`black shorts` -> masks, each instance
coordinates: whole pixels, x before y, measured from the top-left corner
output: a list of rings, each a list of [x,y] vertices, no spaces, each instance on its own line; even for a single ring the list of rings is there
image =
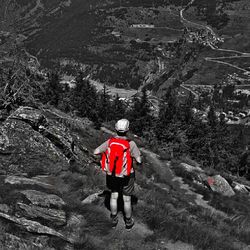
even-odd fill
[[[135,177],[135,173],[131,173],[130,176],[126,176],[122,178],[109,175],[106,176],[106,182],[107,188],[111,190],[111,192],[116,192],[121,193],[124,195],[130,196],[133,194],[134,190]]]

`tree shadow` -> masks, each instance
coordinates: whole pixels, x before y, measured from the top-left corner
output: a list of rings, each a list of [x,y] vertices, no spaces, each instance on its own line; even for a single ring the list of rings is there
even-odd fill
[[[104,204],[106,208],[110,211],[110,204],[111,192],[108,190],[104,190],[100,195],[99,193],[99,197],[104,197]],[[119,193],[118,202],[118,212],[120,212],[121,211],[124,215],[124,205],[122,193]],[[131,199],[132,206],[137,205],[138,201],[138,199],[134,194],[133,196],[132,194]]]

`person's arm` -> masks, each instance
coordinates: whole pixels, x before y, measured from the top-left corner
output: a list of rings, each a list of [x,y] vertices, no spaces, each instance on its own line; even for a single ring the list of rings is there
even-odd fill
[[[95,149],[93,152],[94,155],[98,155],[106,151],[108,147],[108,141],[105,141],[105,142]]]
[[[133,140],[132,142],[131,140],[130,145],[130,149],[132,158],[134,158],[138,164],[142,164],[142,158],[141,153],[139,149]]]

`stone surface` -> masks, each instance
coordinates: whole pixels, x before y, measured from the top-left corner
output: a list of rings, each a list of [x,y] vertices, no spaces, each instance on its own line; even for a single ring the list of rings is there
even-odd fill
[[[101,197],[99,197],[100,193],[95,193],[93,194],[92,194],[87,197],[81,202],[83,205],[87,204],[91,204],[92,203],[98,199]]]
[[[55,250],[55,249],[50,247],[47,245],[48,243],[39,239],[39,236],[35,241],[31,240],[26,240],[9,233],[5,233],[4,236],[4,242],[1,242],[0,245],[0,249],[23,250],[45,250],[43,249],[50,250]]]
[[[14,176],[9,176],[5,178],[5,182],[6,184],[19,185],[35,185],[40,186],[46,188],[53,188],[53,186],[49,184],[39,181],[37,181],[37,180],[24,177]]]
[[[22,217],[20,218],[13,216],[0,212],[0,217],[5,218],[5,219],[17,224],[21,226],[29,232],[41,234],[44,234],[53,236],[58,237],[64,240],[68,241],[65,237],[64,235],[49,227],[45,226],[38,222],[30,220],[27,219]]]
[[[202,173],[205,171],[203,170],[199,167],[190,165],[185,163],[181,163],[180,165],[188,172],[191,172]]]
[[[4,204],[0,204],[0,211],[5,213],[9,213],[11,210],[11,209],[8,205]]]
[[[218,192],[219,193],[225,196],[231,196],[235,195],[235,193],[232,188],[227,181],[223,177],[219,175],[214,175],[216,176],[209,177],[207,178],[207,182],[212,191]]]
[[[31,126],[36,127],[37,127],[41,124],[46,124],[46,119],[45,117],[40,110],[25,106],[21,106],[12,114],[10,115],[8,119],[12,119],[21,120],[28,122]]]
[[[26,190],[20,192],[25,195],[28,200],[34,205],[36,205],[44,207],[51,207],[62,208],[65,204],[65,202],[58,196],[53,194],[49,194],[42,192],[34,190]]]
[[[41,219],[49,224],[52,224],[56,226],[62,226],[66,224],[66,213],[62,210],[53,209],[49,208],[45,208],[33,205],[27,205],[22,203],[18,203],[18,206],[23,210],[22,212],[25,217],[32,219]]]
[[[35,175],[47,173],[59,173],[63,169],[67,169],[69,165],[67,160],[60,150],[50,141],[35,130],[28,124],[24,121],[12,119],[8,119],[4,124],[4,128],[7,129],[8,127],[7,137],[9,138],[9,142],[8,147],[5,147],[6,154],[1,158],[3,167],[8,170],[8,174],[15,174],[19,172],[27,173],[34,176]],[[9,170],[9,166],[13,164],[16,166],[14,172]]]
[[[250,187],[240,183],[233,181],[232,185],[235,191],[243,193],[249,193],[250,191]]]
[[[48,119],[41,110],[28,107],[20,107],[5,120],[0,128],[0,142],[1,164],[1,170],[7,172],[7,174],[15,174],[26,173],[30,176],[45,174],[57,174],[63,170],[67,170],[70,166],[69,161],[72,157],[78,158],[72,151],[72,147],[73,139],[71,135],[63,124],[51,119]],[[76,150],[81,158],[84,158],[80,149],[75,146]],[[14,166],[11,168],[8,166]]]
[[[1,150],[5,150],[9,145],[9,139],[7,135],[7,130],[2,128],[0,130],[0,148]]]
[[[76,214],[70,214],[68,219],[66,229],[65,227],[64,234],[66,235],[70,242],[74,242],[76,243],[80,242],[81,238],[82,231],[82,227],[86,225],[86,221],[84,217],[82,215]]]

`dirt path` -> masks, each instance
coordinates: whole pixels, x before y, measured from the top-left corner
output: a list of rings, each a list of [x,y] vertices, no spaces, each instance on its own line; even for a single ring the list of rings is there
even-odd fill
[[[223,218],[227,218],[226,214],[216,209],[209,205],[207,201],[205,201],[202,195],[195,193],[189,185],[185,184],[182,178],[175,175],[171,169],[171,165],[169,161],[165,161],[161,160],[159,155],[149,150],[144,148],[140,148],[144,158],[144,161],[149,164],[150,167],[153,172],[151,178],[147,180],[148,182],[164,191],[168,193],[173,190],[181,195],[187,196],[190,202],[210,211],[211,212]],[[106,128],[102,127],[101,130],[106,133],[113,135],[117,134]],[[145,179],[147,177],[144,175]],[[157,176],[157,178],[154,177]]]
[[[153,173],[150,179],[146,177],[144,171],[140,171],[143,179],[140,181],[145,181],[153,187],[157,187],[166,192],[167,196],[170,192],[170,190],[174,190],[175,192],[179,192],[190,196],[194,201],[199,199],[198,195],[190,191],[188,185],[184,185],[181,178],[175,176],[170,168],[170,162],[161,160],[159,156],[153,152],[145,148],[140,148],[144,158],[145,163],[150,166]],[[145,239],[150,236],[152,236],[154,232],[149,229],[146,224],[140,221],[136,223],[135,227],[129,233],[124,231],[124,224],[122,216],[120,216],[118,225],[116,230],[111,234],[112,238],[116,239],[120,239],[121,235],[124,240],[121,245],[114,243],[114,240],[112,240],[112,246],[110,246],[110,249],[121,249],[122,244],[129,244],[127,249],[134,249],[136,245],[138,249],[154,249],[185,250],[192,250],[195,248],[193,246],[179,241],[175,242],[161,240],[160,243],[154,242],[148,242],[145,246]],[[106,133],[112,135],[117,135],[114,132],[102,126],[101,130]],[[109,212],[107,210],[107,216],[109,216]]]

